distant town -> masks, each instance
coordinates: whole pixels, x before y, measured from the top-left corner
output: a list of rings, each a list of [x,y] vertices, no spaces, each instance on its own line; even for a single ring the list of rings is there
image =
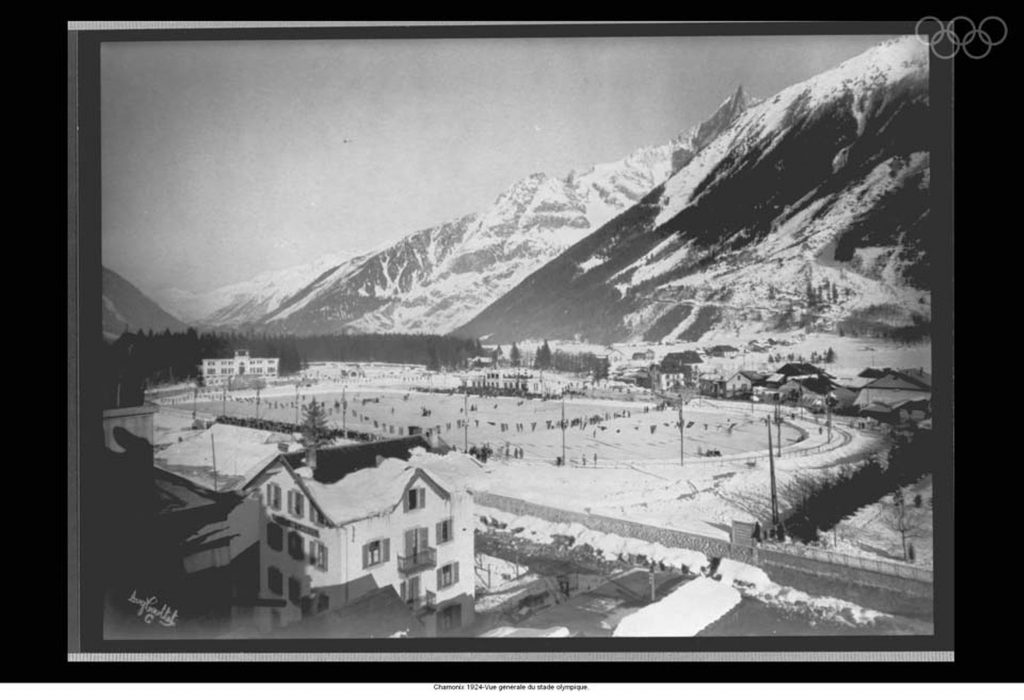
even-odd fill
[[[423,364],[368,361],[300,361],[297,371],[281,372],[281,360],[241,346],[194,363],[188,377],[142,382],[142,392],[116,386],[103,419],[109,459],[124,477],[111,504],[147,554],[112,570],[104,628],[111,638],[310,638],[714,635],[757,634],[765,616],[793,634],[901,634],[926,632],[931,626],[931,481],[924,455],[931,431],[931,376],[924,367],[857,366],[840,350],[781,338],[730,345],[578,347],[545,342],[504,347],[473,344],[455,366],[441,366],[434,350]],[[155,343],[151,336],[126,334],[113,345]]]

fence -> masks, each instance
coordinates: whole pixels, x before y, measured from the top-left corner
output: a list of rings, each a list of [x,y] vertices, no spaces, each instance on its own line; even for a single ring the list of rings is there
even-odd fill
[[[795,547],[790,545],[772,544],[762,548],[762,553],[777,552],[851,568],[855,568],[905,579],[927,582],[933,582],[933,574],[931,570],[907,564],[851,555],[808,547]]]
[[[699,551],[710,557],[724,557],[756,564],[774,565],[804,571],[813,574],[850,582],[880,587],[921,597],[930,597],[933,574],[930,570],[903,564],[818,550],[808,547],[771,544],[756,546],[734,545],[727,540],[596,514],[568,511],[497,494],[482,492],[474,492],[474,503],[517,515],[528,515],[552,522],[578,523],[592,530],[663,544],[664,546]]]

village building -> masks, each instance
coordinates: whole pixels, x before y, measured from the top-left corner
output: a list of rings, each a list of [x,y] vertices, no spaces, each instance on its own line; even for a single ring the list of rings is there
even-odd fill
[[[654,362],[656,355],[654,349],[648,349],[644,351],[636,352],[632,353],[632,361],[636,361],[648,363]]]
[[[225,386],[229,388],[240,388],[249,384],[255,379],[274,379],[278,378],[279,358],[272,358],[250,357],[248,349],[237,349],[232,358],[204,358],[200,364],[203,386]]]
[[[248,620],[261,603],[258,594],[260,504],[238,493],[216,491],[155,466],[152,454],[154,406],[136,406],[103,411],[103,423],[106,440],[106,456],[98,479],[108,497],[99,505],[109,531],[101,534],[104,540],[119,543],[109,561],[96,560],[95,565],[103,567],[110,583],[104,633],[107,638],[127,638],[158,629],[173,629],[175,633],[207,637],[227,632]],[[144,608],[160,619],[161,625],[150,626],[139,612]]]
[[[748,398],[753,392],[755,386],[759,386],[764,379],[764,375],[753,371],[745,370],[739,370],[728,375],[724,380],[724,397],[732,399]]]
[[[695,386],[697,382],[697,366],[703,363],[703,360],[697,351],[690,350],[682,352],[672,352],[665,355],[659,364],[653,366],[652,383],[654,387],[662,391],[673,390],[686,386]]]
[[[448,484],[426,469],[387,454],[410,454],[414,448],[409,440],[423,440],[421,435],[391,444],[378,443],[279,456],[247,485],[263,503],[260,596],[283,601],[282,608],[267,608],[259,627],[266,630],[289,626],[310,617],[341,608],[390,586],[422,624],[424,635],[431,636],[455,633],[472,621],[474,604],[472,498],[466,491]],[[360,468],[364,457],[373,454],[377,465]]]
[[[918,421],[930,417],[931,395],[930,375],[922,371],[901,371],[887,368],[883,370],[873,370],[869,381],[860,388],[854,403],[861,415],[869,416],[884,422],[897,423],[912,420]]]
[[[817,413],[824,412],[828,409],[828,401],[832,398],[832,410],[840,412],[847,410],[852,406],[856,397],[856,393],[823,375],[808,377],[800,377],[788,380],[779,389],[784,401],[788,401]]]
[[[734,358],[738,356],[741,351],[740,349],[730,345],[716,345],[707,349],[707,354],[713,357],[722,358]]]
[[[529,370],[492,370],[471,374],[467,379],[468,388],[475,393],[507,395],[531,395],[540,396],[555,395],[577,387],[578,383],[554,372],[536,372]]]

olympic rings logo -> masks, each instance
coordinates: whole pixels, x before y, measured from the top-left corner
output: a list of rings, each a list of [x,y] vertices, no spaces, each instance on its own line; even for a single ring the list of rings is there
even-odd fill
[[[926,16],[919,20],[915,27],[915,34],[920,42],[930,47],[936,57],[942,59],[952,59],[962,50],[967,57],[974,59],[984,58],[991,52],[992,48],[1001,44],[1006,40],[1008,33],[1007,23],[1001,18],[996,16],[988,16],[975,25],[974,21],[965,16],[957,16],[944,24],[938,17]],[[969,29],[961,37],[956,29],[963,24],[969,25]],[[998,38],[993,38],[993,30]]]

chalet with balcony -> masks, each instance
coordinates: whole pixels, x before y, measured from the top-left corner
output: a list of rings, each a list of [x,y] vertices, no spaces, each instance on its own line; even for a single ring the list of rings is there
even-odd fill
[[[247,485],[263,504],[260,598],[281,600],[283,607],[267,609],[259,628],[268,631],[297,624],[316,615],[333,614],[340,609],[389,587],[420,622],[425,636],[453,635],[472,621],[474,604],[472,498],[466,490],[457,488],[414,462],[378,454],[375,466],[361,466],[362,460],[346,460],[325,450],[303,456],[293,454],[278,458]],[[369,450],[378,449],[383,442],[364,446]]]

